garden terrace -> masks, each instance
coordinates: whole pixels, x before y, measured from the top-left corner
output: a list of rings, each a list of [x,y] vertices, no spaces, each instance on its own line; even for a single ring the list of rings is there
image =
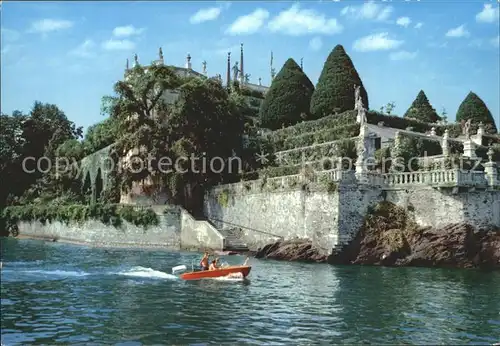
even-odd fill
[[[447,128],[448,129],[450,137],[454,138],[458,137],[462,134],[462,130],[460,124],[449,124],[443,125],[426,123],[414,119],[395,116],[386,115],[376,112],[367,112],[367,120],[369,124],[378,125],[379,123],[383,123],[382,127],[386,127],[403,130],[411,128],[413,132],[424,133],[430,132],[432,128],[435,128],[437,136],[442,136]],[[473,124],[471,131],[477,130],[477,124]]]
[[[315,132],[340,126],[348,125],[356,123],[356,111],[346,111],[346,112],[339,114],[327,116],[319,119],[315,120],[304,121],[295,125],[276,130],[271,132],[268,136],[285,137],[298,136],[305,133]]]
[[[274,153],[276,162],[279,165],[284,165],[299,164],[304,162],[320,160],[324,158],[348,157],[355,160],[356,158],[356,137],[348,139],[344,139],[307,146],[278,152]]]
[[[328,128],[312,132],[305,133],[296,136],[288,137],[280,135],[271,134],[267,137],[271,142],[275,153],[277,152],[309,146],[337,140],[355,137],[359,135],[360,126],[356,123],[332,128]]]

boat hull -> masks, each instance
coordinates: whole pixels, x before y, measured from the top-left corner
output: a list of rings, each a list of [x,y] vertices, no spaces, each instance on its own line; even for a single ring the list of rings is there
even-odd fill
[[[225,277],[234,274],[241,274],[245,279],[249,274],[252,266],[229,266],[231,267],[220,268],[213,270],[195,271],[181,274],[180,277],[185,280],[196,280],[208,278],[212,278]]]

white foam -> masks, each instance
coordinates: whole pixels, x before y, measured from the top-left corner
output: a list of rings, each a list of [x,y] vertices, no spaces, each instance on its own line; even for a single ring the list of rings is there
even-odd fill
[[[159,271],[149,268],[142,267],[138,266],[140,267],[134,267],[128,270],[117,273],[119,275],[127,276],[131,277],[152,278],[170,279],[173,280],[178,279],[178,277],[174,275]]]
[[[48,275],[63,276],[80,277],[90,275],[90,274],[85,272],[79,271],[75,271],[55,270],[31,270],[29,271],[23,271],[26,273],[36,273]]]
[[[217,277],[213,279],[220,281],[239,282],[244,281],[245,279],[241,273],[235,273],[222,277]]]

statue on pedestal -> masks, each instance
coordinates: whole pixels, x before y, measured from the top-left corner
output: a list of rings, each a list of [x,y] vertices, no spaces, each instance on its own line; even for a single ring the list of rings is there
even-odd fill
[[[251,75],[247,73],[244,75],[244,81],[245,83],[249,83],[250,77]]]
[[[206,76],[207,70],[207,62],[205,61],[202,62],[203,72],[202,70],[203,74],[205,74]]]
[[[238,75],[240,71],[238,64],[238,62],[236,61],[232,69],[233,73],[233,80],[236,81],[237,81],[238,77]]]
[[[357,118],[357,122],[362,126],[364,126],[367,121],[366,116],[366,110],[364,107],[362,99],[360,93],[360,86],[354,86],[355,94],[355,107],[354,109],[358,111]]]
[[[469,119],[464,123],[463,128],[463,133],[468,141],[470,138],[470,137],[471,119]]]

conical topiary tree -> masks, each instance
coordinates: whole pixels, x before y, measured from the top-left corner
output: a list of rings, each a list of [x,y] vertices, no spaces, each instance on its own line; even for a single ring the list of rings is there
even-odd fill
[[[285,63],[283,67],[275,77],[261,105],[259,114],[262,126],[271,129],[277,129],[286,126],[294,125],[302,120],[309,118],[309,112],[311,96],[315,87],[296,62],[290,58]]]
[[[435,123],[441,119],[436,112],[434,108],[433,108],[423,90],[420,90],[416,98],[411,105],[404,115],[404,117],[412,118],[424,122],[431,123]]]
[[[355,105],[355,93],[354,86],[357,85],[361,86],[360,93],[365,109],[369,109],[368,98],[367,93],[359,76],[350,58],[345,51],[342,45],[337,45],[329,55],[325,63],[311,100],[311,113],[317,118],[354,109]]]
[[[471,119],[473,123],[477,124],[482,121],[485,126],[485,129],[490,133],[497,133],[497,130],[494,119],[490,111],[482,99],[476,94],[470,91],[469,93],[460,105],[457,111],[456,120],[458,122],[465,121]]]

